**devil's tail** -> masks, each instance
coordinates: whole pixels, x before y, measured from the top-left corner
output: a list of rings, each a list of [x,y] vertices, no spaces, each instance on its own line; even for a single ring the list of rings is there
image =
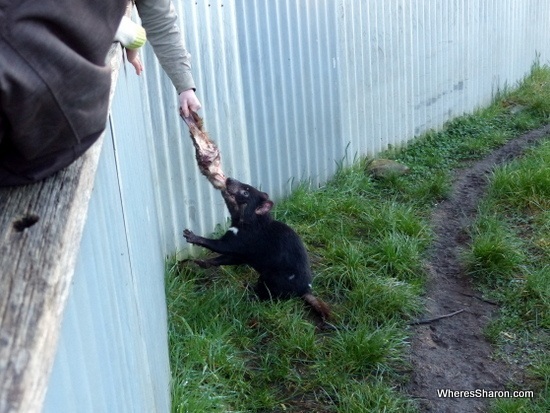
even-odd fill
[[[305,293],[302,297],[306,303],[310,306],[321,316],[324,321],[328,320],[330,316],[330,309],[328,305],[324,302],[316,297],[311,293]]]

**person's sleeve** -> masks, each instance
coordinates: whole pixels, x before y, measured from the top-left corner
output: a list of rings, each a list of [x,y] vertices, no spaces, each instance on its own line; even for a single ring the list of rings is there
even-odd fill
[[[185,48],[183,42],[183,38],[177,23],[177,17],[174,6],[170,0],[137,0],[136,4],[143,26],[147,33],[147,37],[151,44],[158,59],[167,75],[168,75],[176,89],[178,94],[189,89],[195,89],[195,85],[191,70],[191,56]]]

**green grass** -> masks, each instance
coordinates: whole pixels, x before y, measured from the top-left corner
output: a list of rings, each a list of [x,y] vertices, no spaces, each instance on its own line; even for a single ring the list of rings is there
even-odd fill
[[[275,217],[291,225],[306,242],[315,274],[314,291],[333,307],[335,331],[318,331],[300,300],[261,302],[251,299],[247,287],[257,276],[246,267],[203,270],[193,265],[178,266],[173,259],[167,265],[166,285],[168,309],[173,412],[415,412],[417,406],[397,389],[406,381],[410,367],[406,361],[410,331],[406,324],[420,313],[425,277],[422,259],[433,237],[428,222],[433,207],[450,193],[452,170],[480,158],[513,137],[550,121],[550,69],[537,66],[517,90],[506,92],[490,107],[451,121],[442,131],[429,133],[411,143],[407,148],[381,154],[409,165],[411,174],[376,182],[365,173],[365,158],[348,167],[341,167],[332,180],[321,188],[313,188],[305,181],[276,206]],[[535,264],[550,250],[547,175],[535,179],[541,186],[530,184],[549,158],[535,150],[531,167],[527,173],[522,160],[496,172],[492,192],[471,232],[476,240],[465,258],[475,280],[504,304],[503,316],[492,325],[489,334],[500,347],[508,335],[535,346],[531,353],[522,355],[537,384],[549,382],[548,357],[538,350],[545,341],[535,331],[548,329],[548,268]],[[521,401],[504,401],[495,408],[503,412],[520,411],[504,405]],[[548,390],[532,406],[548,406]]]
[[[550,360],[548,356],[550,348],[550,228],[550,141],[547,140],[538,147],[531,149],[525,156],[499,168],[493,174],[488,196],[481,205],[478,218],[472,230],[473,236],[471,247],[466,256],[466,261],[470,272],[488,298],[502,305],[501,316],[492,322],[486,333],[495,344],[501,356],[516,363],[526,366],[540,395],[537,403],[523,399],[498,401],[494,408],[494,412],[537,412],[550,411]]]
[[[430,239],[426,225],[410,208],[389,200],[371,198],[376,191],[369,177],[358,166],[355,171],[343,170],[335,180],[319,191],[312,191],[303,185],[277,207],[276,216],[293,226],[302,236],[308,246],[316,275],[315,292],[331,304],[335,316],[333,323],[339,327],[334,331],[318,333],[301,301],[259,302],[249,299],[245,286],[256,278],[253,272],[244,268],[205,271],[189,266],[170,269],[168,277],[168,295],[173,366],[178,366],[174,373],[174,411],[192,411],[203,403],[208,403],[204,411],[323,411],[352,411],[358,403],[372,406],[387,405],[388,412],[413,411],[412,404],[385,382],[397,382],[398,370],[403,367],[406,344],[406,321],[420,309],[419,295],[423,278],[419,257]],[[362,197],[349,187],[337,198],[341,180],[350,184],[352,178],[356,189],[363,188]]]

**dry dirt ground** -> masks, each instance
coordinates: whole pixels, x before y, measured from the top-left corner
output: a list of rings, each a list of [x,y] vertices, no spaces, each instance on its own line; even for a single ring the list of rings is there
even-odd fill
[[[451,317],[413,327],[414,333],[411,346],[412,379],[406,390],[413,397],[417,399],[423,412],[450,413],[486,412],[489,400],[480,398],[439,398],[437,389],[468,390],[482,389],[489,390],[504,390],[510,382],[522,383],[525,379],[520,369],[493,358],[493,349],[484,336],[484,329],[498,309],[497,305],[482,300],[478,292],[474,290],[460,260],[460,253],[469,242],[468,229],[475,218],[478,205],[486,192],[488,177],[495,166],[505,163],[521,155],[524,150],[550,134],[550,125],[519,137],[467,168],[457,171],[451,196],[437,207],[432,218],[435,238],[427,264],[430,276],[426,298],[426,318],[452,313],[459,310],[465,310]]]

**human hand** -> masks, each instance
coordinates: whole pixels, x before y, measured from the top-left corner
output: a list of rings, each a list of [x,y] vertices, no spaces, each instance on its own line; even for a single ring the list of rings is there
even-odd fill
[[[133,66],[135,70],[137,75],[139,76],[143,70],[143,66],[139,56],[138,49],[125,49],[126,51],[126,56],[129,63]]]
[[[189,110],[196,112],[201,109],[201,104],[196,95],[193,89],[188,89],[188,90],[181,92],[179,95],[180,113],[185,117],[189,117]]]

